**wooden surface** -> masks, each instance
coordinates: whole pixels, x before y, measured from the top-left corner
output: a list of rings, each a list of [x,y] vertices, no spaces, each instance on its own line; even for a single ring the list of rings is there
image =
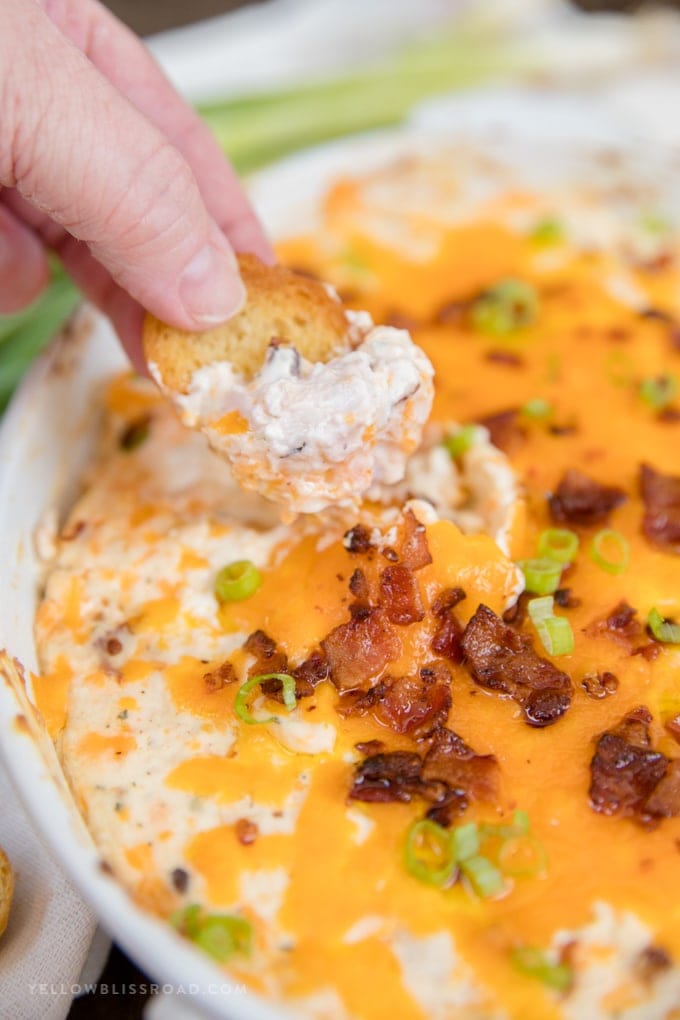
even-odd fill
[[[106,5],[120,18],[139,34],[145,35],[226,13],[256,0],[105,0]]]

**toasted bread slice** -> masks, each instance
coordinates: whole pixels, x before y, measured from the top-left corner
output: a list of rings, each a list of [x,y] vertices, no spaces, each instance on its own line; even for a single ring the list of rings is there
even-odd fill
[[[247,293],[247,300],[242,311],[226,323],[201,333],[186,332],[169,326],[149,315],[145,321],[143,340],[146,359],[157,367],[165,387],[186,394],[193,372],[212,362],[227,361],[248,381],[262,368],[270,341],[275,338],[291,345],[306,359],[313,362],[327,362],[341,349],[347,333],[348,323],[341,303],[332,297],[321,283],[281,266],[267,266],[252,255],[244,254],[238,256],[241,274]]]
[[[13,895],[14,879],[12,868],[8,858],[0,847],[0,935],[2,935],[7,925]]]

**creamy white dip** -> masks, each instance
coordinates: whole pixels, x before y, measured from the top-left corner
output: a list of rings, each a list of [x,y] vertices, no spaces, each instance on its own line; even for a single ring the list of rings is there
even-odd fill
[[[195,371],[187,395],[172,394],[186,425],[203,429],[213,447],[230,462],[234,476],[245,488],[258,491],[291,512],[315,513],[331,505],[352,508],[372,484],[392,484],[403,478],[408,456],[416,449],[433,400],[433,369],[426,355],[414,344],[406,330],[374,325],[366,313],[349,313],[351,334],[360,336],[360,344],[326,363],[310,363],[291,346],[271,346],[264,366],[250,382],[242,379],[228,362],[216,362]],[[220,423],[235,412],[244,423],[242,431],[226,431]],[[160,372],[152,363],[151,372],[162,387]]]

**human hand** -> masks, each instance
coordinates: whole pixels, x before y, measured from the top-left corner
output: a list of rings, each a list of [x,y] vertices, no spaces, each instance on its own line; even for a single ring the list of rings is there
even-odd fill
[[[140,41],[95,0],[0,0],[0,312],[12,312],[31,302],[48,280],[46,249],[54,250],[85,295],[109,316],[136,368],[143,369],[140,336],[144,308],[178,328],[200,330],[228,318],[239,309],[245,295],[232,249],[250,251],[271,262],[271,249],[234,173],[205,125],[175,92]]]

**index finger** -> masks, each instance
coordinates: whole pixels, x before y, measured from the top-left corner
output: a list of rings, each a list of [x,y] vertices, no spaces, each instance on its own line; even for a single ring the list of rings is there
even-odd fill
[[[268,263],[275,260],[270,243],[242,188],[240,181],[210,131],[195,112],[178,94],[142,42],[126,27],[95,0],[41,0],[45,11],[58,28],[77,46],[109,81],[144,115],[157,127],[182,154],[192,169],[207,208],[236,250],[252,252]]]

